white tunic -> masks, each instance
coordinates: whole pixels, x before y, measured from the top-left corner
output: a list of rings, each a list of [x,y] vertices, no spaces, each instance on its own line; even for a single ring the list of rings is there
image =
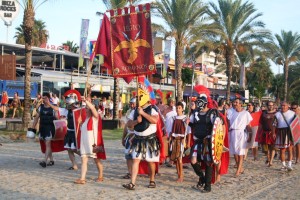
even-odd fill
[[[295,112],[289,110],[283,113],[281,112],[277,112],[275,115],[275,116],[277,123],[277,127],[275,128],[285,128],[289,127],[289,126],[293,120],[295,116]],[[286,135],[284,139],[285,142],[283,142],[283,138],[281,138],[278,134],[276,137],[275,146],[278,148],[286,148],[290,146],[290,144],[288,136]],[[285,119],[283,118],[285,117]],[[283,116],[284,114],[284,117]]]
[[[236,155],[245,155],[245,150],[247,146],[247,135],[245,131],[247,125],[252,121],[252,117],[249,112],[248,112],[244,110],[240,112],[232,112],[230,116],[228,116],[229,122],[230,120],[229,139],[230,143],[229,147],[230,149],[230,153]]]
[[[134,131],[134,134],[140,136],[148,136],[154,133],[156,133],[157,129],[156,124],[150,124],[148,128],[145,131],[141,132]],[[152,157],[151,159],[150,151],[147,145],[146,149],[147,148],[146,156],[145,160],[148,162],[159,162],[159,156],[160,158],[159,152],[157,156],[153,153],[152,152]],[[142,153],[137,157],[136,158],[137,153],[134,149],[132,153],[132,158],[135,159],[142,159]],[[134,120],[134,114],[135,110],[132,110],[128,118],[130,120]],[[151,112],[151,116],[158,116],[158,114],[154,108],[152,108]]]
[[[81,130],[81,134],[80,149],[81,157],[87,156],[90,157],[95,158],[97,157],[95,153],[92,152],[93,148],[93,144],[97,143],[98,135],[98,119],[93,117],[93,130],[89,131],[88,130],[87,123],[88,125],[89,118],[86,119],[82,125]]]

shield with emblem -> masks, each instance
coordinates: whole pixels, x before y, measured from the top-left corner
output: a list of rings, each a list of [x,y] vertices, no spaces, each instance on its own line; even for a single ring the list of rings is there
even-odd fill
[[[211,139],[212,145],[212,158],[214,163],[217,164],[220,162],[223,151],[223,147],[225,134],[223,127],[223,124],[221,118],[217,117],[216,118],[215,120],[214,120],[212,132],[212,141]]]
[[[67,124],[66,120],[55,120],[53,121],[55,128],[55,134],[53,138],[53,140],[64,140],[64,138],[67,132]]]
[[[293,139],[294,144],[299,144],[300,142],[300,119],[297,115],[294,120],[291,122],[290,127]]]

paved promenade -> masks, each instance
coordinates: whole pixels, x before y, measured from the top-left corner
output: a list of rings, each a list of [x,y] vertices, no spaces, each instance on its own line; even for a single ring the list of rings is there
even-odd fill
[[[193,172],[191,167],[188,169],[184,169],[184,182],[180,184],[175,182],[177,180],[175,167],[172,168],[160,167],[160,176],[157,176],[157,189],[147,189],[149,179],[145,177],[138,177],[137,185],[135,191],[129,191],[124,189],[121,185],[130,181],[121,178],[126,172],[125,161],[122,148],[119,141],[105,141],[105,145],[108,159],[103,161],[104,167],[104,182],[98,184],[92,180],[97,176],[95,164],[90,160],[88,165],[87,182],[85,185],[76,185],[72,182],[80,176],[80,171],[71,171],[66,169],[70,167],[70,163],[66,152],[58,153],[54,154],[55,165],[47,168],[41,168],[38,163],[41,161],[42,155],[40,151],[39,143],[34,142],[13,142],[1,135],[0,140],[1,144],[0,149],[0,199],[37,199],[41,200],[45,199],[111,199],[201,199],[269,199],[300,199],[300,165],[294,165],[294,171],[290,172],[282,172],[279,170],[280,166],[278,159],[271,168],[266,167],[264,163],[265,157],[261,156],[259,161],[250,161],[251,155],[245,163],[246,172],[238,178],[234,178],[233,160],[231,160],[229,174],[222,176],[221,184],[213,185],[211,193],[203,194],[191,188],[196,184],[197,178]],[[76,157],[79,164],[80,158]]]

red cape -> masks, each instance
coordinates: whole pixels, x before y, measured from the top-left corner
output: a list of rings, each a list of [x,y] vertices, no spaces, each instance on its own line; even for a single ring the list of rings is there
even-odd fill
[[[60,152],[65,150],[64,145],[64,140],[58,140],[54,141],[51,141],[51,148],[53,153]],[[42,154],[43,153],[45,153],[46,149],[45,143],[44,140],[40,140],[40,145]]]
[[[229,152],[223,152],[221,159],[221,162],[220,175],[227,174],[228,172],[229,163],[230,159],[229,156]],[[225,124],[225,131],[224,146],[228,148],[229,148],[229,144],[228,129],[228,124],[226,118],[226,116],[221,113],[220,114],[220,118],[221,116]]]

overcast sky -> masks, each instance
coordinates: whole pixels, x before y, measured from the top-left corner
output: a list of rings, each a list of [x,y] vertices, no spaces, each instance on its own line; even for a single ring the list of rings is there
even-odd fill
[[[81,19],[90,19],[89,34],[88,38],[91,40],[97,39],[100,17],[95,15],[97,11],[104,12],[106,9],[101,0],[50,0],[39,7],[36,12],[36,19],[39,19],[45,22],[50,36],[48,44],[55,45],[60,45],[68,40],[73,41],[79,45]],[[261,20],[266,23],[266,27],[274,33],[272,34],[279,33],[282,29],[287,31],[300,32],[300,0],[250,0],[248,1],[253,2],[258,11],[263,13]],[[15,28],[21,24],[23,16],[23,10],[21,10],[17,18],[12,22],[12,26],[8,29],[8,43],[15,43],[14,34],[15,36]],[[1,19],[0,26],[0,42],[6,42],[7,29],[2,20]],[[273,71],[277,74],[278,69],[273,67]],[[217,2],[217,0],[212,0],[213,2]],[[209,2],[205,0],[202,2]]]

